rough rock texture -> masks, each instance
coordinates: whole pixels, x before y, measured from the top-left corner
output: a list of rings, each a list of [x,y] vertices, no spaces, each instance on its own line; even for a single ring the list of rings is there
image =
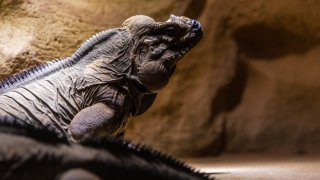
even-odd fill
[[[42,60],[48,60],[69,55],[85,40],[97,31],[120,25],[122,21],[133,14],[143,14],[151,16],[158,20],[166,20],[170,13],[196,18],[202,23],[205,33],[202,42],[183,59],[169,85],[159,95],[152,108],[141,116],[130,120],[127,134],[127,138],[150,144],[164,150],[180,155],[199,155],[214,154],[225,151],[230,152],[265,152],[308,153],[319,152],[320,144],[320,109],[320,83],[319,79],[320,39],[320,2],[315,0],[271,0],[267,1],[263,0],[191,0],[183,1],[165,0],[161,1],[131,0],[88,1],[82,0],[57,1],[13,0],[0,0],[0,78],[3,78],[24,68],[38,63]]]
[[[318,1],[261,1],[238,1],[213,2],[211,11],[217,12],[216,17],[213,39],[213,58],[216,63],[229,62],[232,66],[221,66],[220,70],[231,73],[227,84],[221,87],[216,99],[216,105],[221,107],[225,119],[224,144],[225,151],[234,152],[246,152],[250,151],[264,152],[307,153],[319,152],[320,142],[320,123],[318,119],[320,113],[319,109],[320,105],[319,83],[318,79],[320,75],[318,70],[319,64],[319,32],[320,24],[318,20],[320,16],[318,9],[320,5]]]

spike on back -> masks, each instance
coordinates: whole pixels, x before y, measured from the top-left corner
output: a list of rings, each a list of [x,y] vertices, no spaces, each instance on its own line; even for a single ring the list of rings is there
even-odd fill
[[[65,68],[72,64],[69,63],[69,58],[65,59],[59,59],[52,62],[41,64],[22,71],[9,77],[2,81],[0,81],[0,92],[2,93],[12,88],[19,86],[28,82],[31,80],[38,79],[46,76],[55,72],[61,68]]]
[[[70,58],[58,59],[45,63],[39,65],[22,71],[14,75],[13,75],[2,81],[0,81],[0,94],[5,92],[12,88],[25,84],[30,81],[41,78],[60,70],[68,67],[77,62],[83,57],[88,54],[91,49],[96,45],[107,40],[115,34],[120,32],[115,29],[110,29],[98,33],[83,43],[75,52]]]
[[[80,46],[76,51],[71,57],[72,61],[78,61],[83,57],[96,45],[109,39],[113,35],[117,33],[116,29],[110,29],[98,33],[93,36],[87,40],[82,44]]]
[[[193,174],[198,177],[204,179],[211,179],[211,178],[207,176],[202,172],[198,171],[192,167],[181,161],[169,155],[145,145],[141,144],[134,144],[129,141],[124,141],[119,139],[107,138],[98,138],[94,139],[88,139],[81,143],[82,144],[88,146],[99,148],[103,148],[108,149],[108,151],[124,152],[125,150],[129,150],[131,153],[136,154],[144,159],[149,160],[151,162],[156,160],[161,161],[174,168],[182,172],[190,173]]]

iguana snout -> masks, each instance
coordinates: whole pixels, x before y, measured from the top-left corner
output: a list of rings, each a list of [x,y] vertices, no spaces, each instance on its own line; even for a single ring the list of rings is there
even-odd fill
[[[196,21],[183,16],[180,17],[171,15],[168,21],[162,22],[156,22],[150,17],[140,15],[132,17],[126,21],[125,20],[124,26],[128,28],[136,39],[133,50],[133,60],[135,64],[135,73],[144,86],[151,92],[155,92],[163,88],[168,82],[176,66],[176,63],[194,46],[201,40],[203,33],[200,23]]]

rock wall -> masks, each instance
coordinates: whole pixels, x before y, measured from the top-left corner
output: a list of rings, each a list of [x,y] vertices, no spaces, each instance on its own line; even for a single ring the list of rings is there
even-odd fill
[[[0,78],[4,78],[23,69],[47,60],[68,56],[85,40],[97,32],[109,28],[119,26],[127,17],[137,14],[149,15],[160,21],[168,19],[169,14],[183,15],[197,19],[202,23],[205,33],[202,42],[182,60],[168,86],[160,93],[151,109],[141,116],[130,119],[126,137],[134,141],[146,143],[177,155],[212,155],[224,152],[265,152],[288,153],[315,153],[320,147],[320,122],[318,118],[320,114],[320,83],[319,79],[320,55],[319,37],[320,21],[319,1],[313,0],[268,0],[223,0],[164,0],[160,1],[138,0],[95,0],[89,1],[81,0],[57,1],[15,0],[0,0]]]
[[[236,53],[234,57],[234,75],[223,91],[225,105],[224,109],[225,117],[225,151],[232,152],[266,152],[289,153],[317,153],[320,146],[320,123],[319,119],[320,111],[319,90],[320,84],[318,80],[320,76],[319,72],[320,62],[319,32],[320,24],[317,20],[320,16],[318,9],[320,2],[316,1],[278,1],[274,0],[268,1],[238,1],[214,2],[212,12],[225,7],[219,18],[215,36],[213,43],[215,47],[213,59],[216,61],[231,60],[224,57],[233,49]],[[234,46],[225,48],[220,42],[228,42]],[[226,71],[230,70],[227,66]]]

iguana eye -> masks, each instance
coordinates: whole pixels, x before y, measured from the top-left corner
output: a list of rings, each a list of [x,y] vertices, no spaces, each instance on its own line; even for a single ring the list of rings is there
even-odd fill
[[[140,51],[141,55],[142,54],[146,53],[146,48],[141,48]]]
[[[146,57],[148,52],[146,51],[148,51],[147,48],[148,47],[142,46],[141,46],[138,51],[139,59],[140,64],[145,58]]]

